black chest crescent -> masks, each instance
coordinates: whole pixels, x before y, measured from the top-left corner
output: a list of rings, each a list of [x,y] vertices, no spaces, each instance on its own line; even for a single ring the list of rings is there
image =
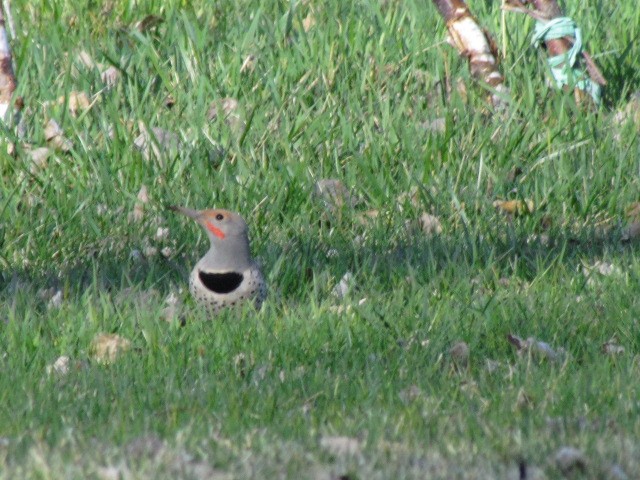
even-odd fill
[[[236,272],[214,273],[210,273],[199,270],[198,275],[202,283],[207,289],[219,294],[226,294],[234,291],[239,287],[243,280],[243,274]]]

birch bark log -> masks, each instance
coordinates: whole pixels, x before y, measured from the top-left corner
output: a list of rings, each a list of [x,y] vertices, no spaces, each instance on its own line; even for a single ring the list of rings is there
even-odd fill
[[[11,52],[6,31],[4,13],[2,6],[0,4],[0,122],[6,122],[11,104],[13,94],[16,88],[16,80],[13,70]]]
[[[446,23],[449,34],[449,41],[460,53],[468,59],[472,76],[488,85],[492,90],[489,101],[496,107],[501,107],[505,105],[508,97],[508,90],[504,82],[504,76],[500,73],[497,52],[490,36],[478,23],[463,0],[432,0]]]

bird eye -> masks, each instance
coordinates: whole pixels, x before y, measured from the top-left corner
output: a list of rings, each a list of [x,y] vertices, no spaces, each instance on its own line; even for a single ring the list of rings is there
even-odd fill
[[[220,213],[218,213],[215,218],[216,218],[216,220],[220,221],[224,219],[224,215]]]

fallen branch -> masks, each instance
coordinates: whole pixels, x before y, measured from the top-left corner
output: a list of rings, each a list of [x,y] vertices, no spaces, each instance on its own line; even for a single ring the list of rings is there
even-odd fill
[[[6,122],[10,108],[13,94],[16,88],[16,79],[13,71],[12,62],[11,51],[8,40],[5,24],[4,12],[2,7],[0,7],[0,122]]]
[[[433,0],[436,6],[446,23],[449,34],[449,41],[460,53],[468,59],[472,76],[482,81],[493,89],[490,100],[495,107],[502,107],[507,103],[508,89],[504,83],[504,78],[498,68],[497,50],[489,34],[479,26],[477,21],[470,12],[463,0]]]
[[[582,50],[582,33],[573,20],[563,16],[562,11],[555,0],[509,0],[502,6],[505,10],[529,15],[537,21],[533,44],[537,45],[543,40],[550,56],[548,62],[558,88],[573,88],[576,101],[581,102],[589,95],[596,104],[600,104],[601,87],[605,86],[607,82],[597,66],[588,53]],[[527,8],[528,4],[532,6],[534,10]],[[588,74],[588,78],[584,71],[583,64]]]

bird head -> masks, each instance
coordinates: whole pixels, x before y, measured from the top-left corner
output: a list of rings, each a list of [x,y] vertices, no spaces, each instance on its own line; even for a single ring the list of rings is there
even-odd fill
[[[203,226],[209,238],[211,245],[206,255],[200,260],[199,265],[203,268],[210,271],[241,271],[251,265],[251,259],[246,221],[238,214],[224,209],[209,209],[200,211],[172,205],[171,210],[181,213],[194,220]]]
[[[222,209],[194,210],[177,206],[171,206],[170,209],[176,211],[185,215],[202,225],[207,233],[212,245],[221,245],[226,243],[237,242],[238,238],[246,238],[247,234],[247,225],[243,218],[237,213]]]

